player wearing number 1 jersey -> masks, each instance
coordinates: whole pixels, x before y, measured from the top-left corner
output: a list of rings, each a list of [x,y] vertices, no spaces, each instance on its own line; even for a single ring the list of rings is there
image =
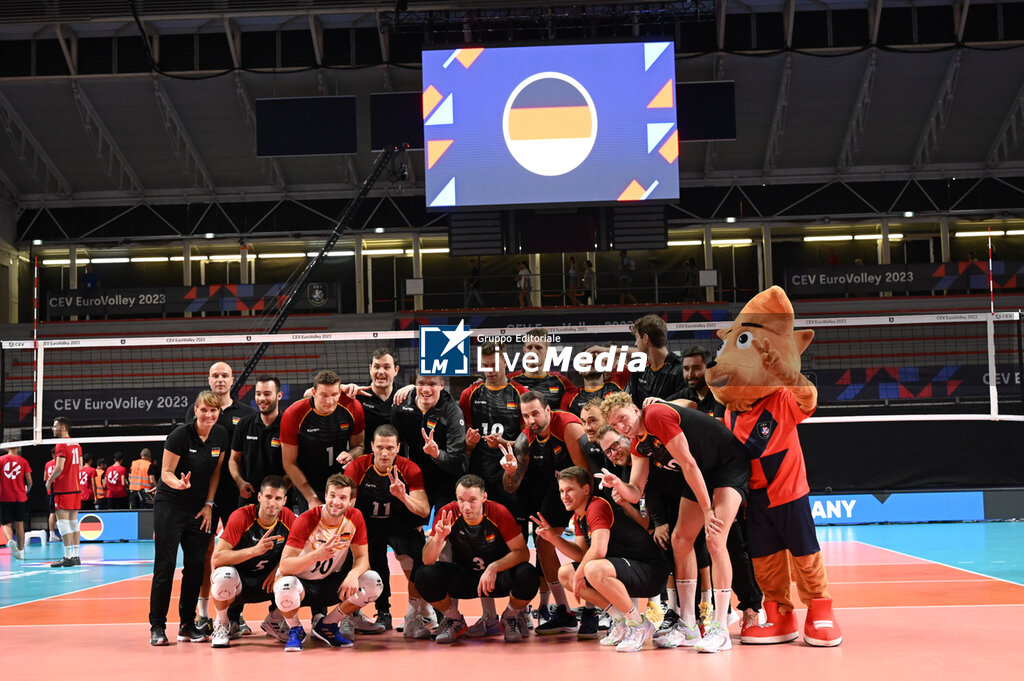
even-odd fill
[[[79,554],[80,535],[77,518],[80,507],[80,490],[79,475],[82,458],[82,450],[79,444],[70,440],[71,421],[66,417],[57,417],[53,423],[52,429],[54,437],[65,439],[55,446],[55,467],[45,480],[46,490],[52,490],[58,527],[64,547],[64,557],[50,566],[57,568],[81,565]]]
[[[349,616],[375,599],[383,588],[378,574],[369,569],[366,526],[362,513],[354,506],[355,482],[343,474],[334,474],[326,481],[324,503],[303,513],[292,526],[280,563],[279,572],[281,576],[274,584],[275,603],[282,613],[289,627],[289,636],[285,648],[286,652],[302,651],[305,632],[298,619],[299,608],[305,604],[315,613],[337,605],[321,619],[313,621],[312,634],[332,647],[348,647],[354,643],[353,624]]]

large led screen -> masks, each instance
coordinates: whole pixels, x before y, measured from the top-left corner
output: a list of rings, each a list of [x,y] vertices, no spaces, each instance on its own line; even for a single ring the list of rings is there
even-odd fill
[[[426,175],[426,202],[429,208],[446,209],[469,206],[674,200],[679,196],[678,162],[679,146],[676,111],[674,52],[671,42],[638,42],[621,44],[449,49],[423,52],[423,110]]]

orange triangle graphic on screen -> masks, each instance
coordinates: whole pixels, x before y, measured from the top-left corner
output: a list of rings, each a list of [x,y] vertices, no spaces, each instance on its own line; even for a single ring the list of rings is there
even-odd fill
[[[659,149],[660,155],[669,163],[675,162],[679,155],[679,149],[678,130],[675,130],[666,141]]]
[[[671,108],[673,105],[673,80],[669,79],[663,87],[647,106],[647,108]]]
[[[484,48],[462,48],[456,58],[464,67],[468,69],[483,51]]]
[[[446,152],[453,142],[453,140],[429,140],[427,143],[427,169],[432,168],[440,157]]]
[[[426,119],[431,112],[441,101],[444,98],[432,84],[424,92],[422,96],[423,104],[423,118]]]
[[[642,199],[646,191],[636,180],[632,180],[625,190],[620,195],[617,200],[620,201],[633,201]]]

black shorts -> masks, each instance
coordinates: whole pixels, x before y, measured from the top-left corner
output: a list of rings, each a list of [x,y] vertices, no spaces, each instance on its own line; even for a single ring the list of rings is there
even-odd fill
[[[639,561],[620,557],[605,557],[615,569],[616,578],[623,583],[630,597],[637,598],[650,598],[657,597],[665,588],[670,571],[666,564],[660,561],[656,562]],[[573,562],[574,568],[578,568],[579,562]]]
[[[749,555],[753,558],[765,557],[786,549],[795,557],[810,555],[820,551],[820,546],[817,539],[808,496],[805,495],[794,501],[774,507],[766,508],[756,504],[748,505],[746,513],[746,526]]]
[[[747,497],[748,489],[751,471],[749,457],[743,444],[736,440],[721,446],[714,462],[708,470],[700,470],[710,496],[714,489],[730,487],[736,490],[744,501]],[[696,495],[686,486],[682,491],[682,496],[696,502]]]
[[[264,588],[264,583],[269,573],[259,573],[259,574],[239,571],[239,575],[242,586],[241,593],[234,599],[233,603],[257,603],[271,601],[273,600],[273,594],[272,581],[270,592]]]
[[[340,603],[339,590],[341,585],[352,566],[353,560],[351,552],[349,552],[341,568],[322,579],[316,580],[299,578],[304,590],[304,595],[301,605],[309,606],[313,613],[325,612],[327,608]]]
[[[28,501],[6,501],[0,503],[0,523],[5,524],[16,522],[27,522],[29,518],[29,505]]]
[[[559,490],[553,477],[550,482],[544,480],[525,478],[518,491],[519,510],[521,516],[520,521],[525,523],[531,516],[541,513],[551,526],[565,528],[571,519],[572,514],[561,501]]]
[[[428,602],[435,603],[442,601],[448,596],[453,598],[470,599],[479,597],[478,587],[483,571],[471,569],[462,565],[444,562],[437,562],[423,567],[416,573],[415,584],[422,597]],[[532,600],[538,592],[541,578],[541,573],[538,568],[524,561],[496,575],[495,584],[490,596],[499,598],[509,596],[526,601]]]
[[[396,522],[392,523],[376,521],[369,521],[367,525],[367,535],[369,544],[375,545],[379,543],[383,543],[392,548],[396,556],[407,556],[413,559],[414,563],[419,564],[422,560],[422,555],[425,539],[423,532],[419,527],[408,527]]]

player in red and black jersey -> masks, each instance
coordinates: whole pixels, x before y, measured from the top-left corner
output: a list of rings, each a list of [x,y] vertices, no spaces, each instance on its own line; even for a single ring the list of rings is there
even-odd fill
[[[217,613],[211,643],[214,648],[228,647],[230,638],[240,637],[239,619],[244,604],[272,601],[272,591],[276,571],[290,529],[296,518],[293,512],[285,506],[287,498],[287,483],[281,476],[271,475],[263,479],[256,499],[257,503],[241,507],[232,513],[219,538],[212,558],[211,595]],[[284,619],[272,604],[269,613],[261,625],[265,632],[283,642],[287,639],[287,629],[282,631]]]
[[[574,561],[559,568],[559,578],[563,586],[580,598],[605,610],[612,617],[613,625],[602,645],[617,645],[618,652],[637,652],[653,634],[653,625],[645,619],[631,599],[655,597],[660,593],[668,575],[668,569],[657,547],[645,528],[628,517],[619,505],[592,493],[593,483],[590,474],[582,468],[573,466],[559,472],[557,476],[563,505],[573,514],[576,536],[575,543],[567,541],[540,516],[535,517],[539,533]]]
[[[640,411],[626,393],[615,393],[605,398],[602,408],[608,422],[620,433],[634,440],[634,445],[646,436],[660,443],[651,451],[651,458],[668,455],[677,462],[687,486],[682,492],[677,522],[672,534],[672,546],[676,562],[675,576],[686,592],[680,591],[678,597],[683,614],[677,626],[679,636],[666,636],[680,645],[692,640],[697,621],[689,619],[688,605],[695,600],[697,569],[693,545],[700,528],[704,527],[712,565],[716,619],[726,630],[733,572],[726,545],[728,531],[744,498],[750,476],[749,464],[743,447],[719,421],[699,411],[665,403],[655,403]],[[607,474],[603,484],[614,487],[626,500],[635,501],[640,497],[640,488]],[[719,646],[707,647],[702,640],[694,646],[709,653],[731,648],[731,643],[726,635]],[[642,470],[644,457],[636,455],[631,478],[638,478],[638,464]]]
[[[541,394],[530,390],[520,397],[522,415],[526,426],[511,448],[505,443],[502,450],[510,454],[501,462],[505,472],[503,483],[507,491],[517,493],[520,519],[524,521],[534,514],[541,513],[556,527],[565,527],[571,515],[560,501],[555,473],[574,464],[589,471],[589,465],[583,451],[589,442],[582,424],[578,418],[566,412],[552,411]],[[557,606],[554,617],[536,628],[538,634],[576,632],[576,617],[569,609],[564,591],[556,579],[560,561],[552,545],[538,537],[537,552],[539,562],[549,588]]]
[[[56,444],[54,456],[55,466],[45,479],[45,486],[48,491],[52,491],[58,528],[64,548],[64,558],[50,565],[55,568],[81,565],[79,554],[80,536],[78,521],[78,511],[81,507],[81,492],[79,478],[80,467],[82,462],[82,450],[79,444],[70,440],[71,421],[66,417],[57,417],[52,424],[53,436],[67,440]]]
[[[8,449],[0,449],[0,522],[3,526],[3,530],[10,539],[7,544],[13,556],[19,560],[24,559],[25,535],[25,524],[29,519],[28,493],[33,483],[30,466],[27,460],[20,455],[20,448],[12,447]]]
[[[95,509],[94,491],[94,478],[96,474],[96,469],[92,464],[93,458],[85,453],[83,456],[83,464],[80,468],[79,475],[81,510],[91,510]]]
[[[432,533],[423,550],[423,566],[415,576],[416,587],[425,600],[445,613],[435,641],[441,644],[452,644],[467,631],[467,625],[454,599],[509,596],[509,605],[500,618],[506,642],[520,642],[527,631],[523,610],[536,594],[539,586],[539,571],[528,563],[529,551],[519,526],[510,512],[500,504],[488,501],[483,479],[472,474],[461,477],[456,486],[456,501],[446,505],[436,513]],[[438,562],[439,554],[450,543],[452,550],[452,562]]]
[[[348,464],[345,474],[357,484],[356,506],[363,514],[367,527],[370,569],[379,574],[384,586],[376,601],[377,621],[370,623],[357,614],[354,624],[356,630],[365,633],[380,633],[392,628],[390,609],[390,574],[387,551],[391,546],[409,582],[409,612],[406,616],[404,634],[408,638],[428,638],[429,634],[418,615],[424,609],[412,577],[422,564],[423,534],[420,528],[431,512],[420,468],[408,458],[399,456],[400,444],[398,433],[391,425],[383,424],[375,431],[372,442],[372,456],[361,457]]]
[[[560,410],[566,411],[580,418],[583,409],[588,403],[596,399],[600,399],[613,392],[621,391],[622,387],[611,381],[606,381],[603,372],[592,371],[582,374],[584,385],[573,394],[566,393],[563,397]]]
[[[523,355],[523,369],[511,372],[507,377],[529,390],[542,394],[552,410],[560,409],[564,398],[568,395],[570,399],[579,390],[567,377],[557,372],[548,372],[544,370],[549,346],[549,335],[546,329],[534,328],[524,334]]]
[[[363,453],[364,421],[362,406],[359,402],[342,395],[340,378],[334,371],[322,370],[314,377],[313,396],[290,405],[282,417],[280,434],[282,462],[286,474],[311,509],[321,505],[327,479],[333,474],[343,472],[345,466]]]

